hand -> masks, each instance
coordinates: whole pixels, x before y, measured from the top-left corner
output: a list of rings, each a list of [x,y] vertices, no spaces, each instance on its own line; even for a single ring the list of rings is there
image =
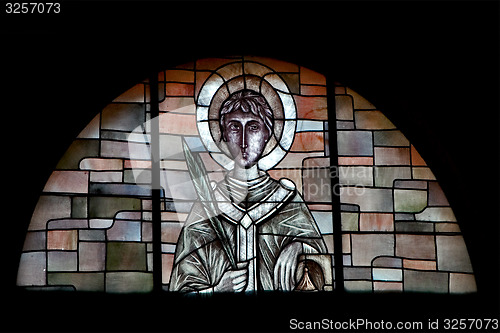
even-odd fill
[[[243,291],[246,286],[248,278],[248,262],[242,262],[237,264],[238,270],[230,270],[225,272],[222,277],[218,284],[214,288],[214,292],[239,292]]]
[[[276,264],[274,268],[274,286],[275,290],[291,291],[294,289],[296,281],[295,280],[295,275],[298,262],[298,257],[302,252],[302,244],[299,242],[292,242],[283,249],[280,254],[277,260]]]

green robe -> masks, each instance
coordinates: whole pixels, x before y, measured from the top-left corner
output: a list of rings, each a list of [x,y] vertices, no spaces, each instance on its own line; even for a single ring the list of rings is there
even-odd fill
[[[282,249],[292,242],[302,242],[315,252],[326,253],[325,243],[309,210],[292,182],[286,179],[276,181],[267,174],[245,184],[228,176],[224,180],[213,186],[219,212],[219,217],[225,230],[236,258],[238,258],[238,230],[245,219],[251,223],[255,234],[254,240],[256,290],[274,290],[273,279],[274,267]],[[171,291],[191,292],[204,290],[216,286],[226,271],[231,269],[229,260],[209,221],[201,203],[197,201],[194,205],[178,240],[173,270],[171,275],[170,286]]]

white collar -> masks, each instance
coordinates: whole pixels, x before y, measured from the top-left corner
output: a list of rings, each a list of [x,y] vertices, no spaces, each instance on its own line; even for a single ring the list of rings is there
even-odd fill
[[[214,194],[217,201],[217,205],[222,215],[226,217],[232,224],[239,224],[242,219],[247,215],[254,224],[262,223],[265,219],[281,209],[284,204],[292,197],[295,192],[295,186],[290,180],[285,179],[279,181],[279,186],[277,186],[265,197],[259,202],[246,209],[241,207],[235,203],[224,193],[220,190],[219,186],[214,190]]]

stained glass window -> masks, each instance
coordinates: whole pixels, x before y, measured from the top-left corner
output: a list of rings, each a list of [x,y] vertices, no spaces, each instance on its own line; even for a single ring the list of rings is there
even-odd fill
[[[30,289],[101,291],[113,293],[150,292],[155,290],[207,293],[229,291],[308,290],[362,292],[397,292],[466,293],[476,291],[475,280],[465,243],[455,216],[436,178],[414,146],[379,109],[348,87],[328,81],[325,76],[299,65],[263,57],[234,57],[201,59],[166,70],[132,87],[103,109],[76,138],[59,162],[45,186],[32,216],[20,261],[17,283]]]
[[[343,244],[344,286],[347,291],[402,292],[466,293],[476,291],[475,281],[465,243],[455,216],[435,176],[412,144],[379,109],[358,94],[347,87],[339,85],[336,89],[336,100],[339,190],[341,205],[342,238]]]

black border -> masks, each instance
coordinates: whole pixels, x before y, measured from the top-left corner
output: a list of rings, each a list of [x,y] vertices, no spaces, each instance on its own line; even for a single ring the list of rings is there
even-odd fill
[[[257,2],[62,1],[62,14],[8,16],[1,8],[0,18],[3,122],[3,225],[2,314],[1,331],[290,331],[289,320],[293,318],[306,321],[329,319],[416,320],[425,322],[437,318],[499,318],[498,180],[499,70],[499,3],[495,1],[393,1]],[[239,54],[262,55],[296,63],[325,74],[329,79],[349,86],[382,110],[416,147],[434,172],[454,210],[464,235],[478,283],[478,294],[464,296],[417,294],[335,294],[297,295],[269,294],[258,298],[223,295],[205,299],[182,298],[177,295],[108,295],[97,293],[33,293],[15,288],[18,261],[28,223],[44,184],[61,156],[82,128],[111,100],[134,84],[165,68],[188,62],[196,58]]]

